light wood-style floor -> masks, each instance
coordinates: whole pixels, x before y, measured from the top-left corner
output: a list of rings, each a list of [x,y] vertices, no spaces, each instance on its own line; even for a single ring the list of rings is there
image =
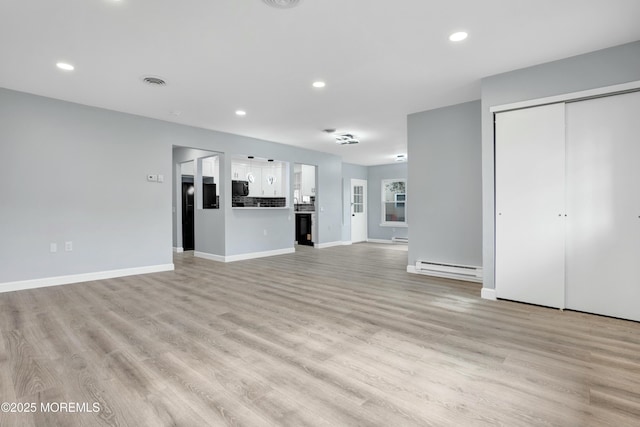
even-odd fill
[[[177,271],[79,284],[0,294],[0,402],[99,402],[100,413],[0,413],[0,426],[236,426],[464,426],[487,425],[524,426],[625,426],[640,425],[640,324],[626,321],[507,302],[480,300],[480,285],[436,279],[405,273],[407,253],[375,245],[360,244],[319,250],[303,247],[294,254],[226,264],[194,258],[187,254],[175,256]]]

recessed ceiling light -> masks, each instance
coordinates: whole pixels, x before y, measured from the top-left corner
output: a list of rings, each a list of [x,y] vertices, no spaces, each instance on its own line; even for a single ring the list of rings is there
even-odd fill
[[[73,71],[75,67],[72,65],[67,63],[61,62],[56,63],[56,65],[58,68],[66,71]]]
[[[468,36],[469,35],[465,32],[455,32],[449,36],[449,40],[455,42],[457,42],[465,40]]]
[[[301,1],[302,0],[263,0],[263,2],[269,6],[280,9],[283,9],[292,8],[298,5]]]
[[[235,113],[236,115],[241,116],[246,116],[246,111],[242,110],[237,110]]]
[[[327,84],[323,81],[316,81],[311,85],[315,88],[324,88],[326,85]]]

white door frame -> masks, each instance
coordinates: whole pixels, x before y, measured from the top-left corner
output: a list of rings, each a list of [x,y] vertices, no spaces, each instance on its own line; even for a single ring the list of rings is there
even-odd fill
[[[350,188],[351,241],[354,243],[367,241],[368,237],[368,226],[367,217],[368,213],[367,198],[367,180],[357,179],[351,179]],[[356,195],[354,191],[356,187],[362,187],[361,201],[355,198]]]

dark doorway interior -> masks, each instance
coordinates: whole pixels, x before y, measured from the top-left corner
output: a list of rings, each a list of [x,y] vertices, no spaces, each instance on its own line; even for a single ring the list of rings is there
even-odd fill
[[[183,250],[187,251],[190,250],[194,250],[194,196],[195,188],[193,182],[182,182],[182,224],[183,246]]]
[[[310,213],[296,213],[296,240],[299,245],[304,245],[313,246],[312,235],[312,217]]]

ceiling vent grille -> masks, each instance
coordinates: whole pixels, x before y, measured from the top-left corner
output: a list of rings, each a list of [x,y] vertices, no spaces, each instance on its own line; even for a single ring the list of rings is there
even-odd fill
[[[269,6],[280,9],[286,9],[295,7],[299,5],[301,1],[302,0],[263,0],[263,2]]]
[[[165,80],[161,78],[153,76],[144,76],[142,80],[146,83],[150,85],[161,86],[165,86],[166,84]]]

